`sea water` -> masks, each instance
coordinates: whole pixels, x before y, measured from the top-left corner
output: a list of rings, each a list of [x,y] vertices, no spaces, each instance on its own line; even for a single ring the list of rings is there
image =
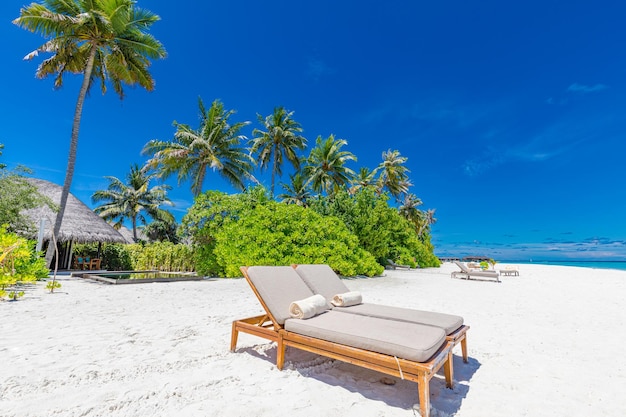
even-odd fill
[[[498,263],[525,264],[556,265],[561,266],[569,266],[590,268],[605,269],[609,269],[626,270],[626,261],[580,261],[564,260],[552,261],[538,260],[536,261],[501,261]]]

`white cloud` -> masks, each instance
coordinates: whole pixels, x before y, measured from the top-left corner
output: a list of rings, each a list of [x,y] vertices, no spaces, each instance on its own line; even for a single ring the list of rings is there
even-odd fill
[[[308,65],[307,74],[311,77],[317,81],[323,76],[332,74],[335,72],[334,69],[329,66],[323,61],[317,58],[309,58]]]
[[[584,94],[602,91],[609,87],[603,84],[587,85],[576,83],[572,83],[567,89],[568,92],[579,93]]]

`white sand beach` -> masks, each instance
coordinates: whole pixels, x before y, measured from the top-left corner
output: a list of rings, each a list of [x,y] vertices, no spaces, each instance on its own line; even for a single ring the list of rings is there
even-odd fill
[[[416,416],[417,384],[397,379],[395,385],[382,384],[382,374],[288,348],[284,371],[275,369],[275,346],[262,339],[241,333],[236,353],[229,352],[231,321],[263,312],[261,307],[244,279],[229,279],[113,286],[75,278],[61,277],[62,288],[55,294],[46,293],[41,282],[18,302],[0,302],[0,417],[138,416]],[[446,390],[442,376],[431,380],[432,416],[488,417],[493,416],[626,416],[626,357],[624,353],[626,337],[626,271],[521,264],[519,277],[504,276],[501,283],[450,279],[450,273],[457,267],[447,263],[439,269],[385,271],[385,277],[349,279],[345,282],[350,289],[362,292],[365,301],[462,315],[468,325],[469,364],[462,363],[459,346],[454,358],[455,388]]]

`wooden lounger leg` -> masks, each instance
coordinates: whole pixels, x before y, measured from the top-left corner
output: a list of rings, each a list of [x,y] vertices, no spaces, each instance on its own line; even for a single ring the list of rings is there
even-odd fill
[[[453,389],[453,365],[452,361],[453,361],[452,349],[450,349],[446,363],[444,365],[444,370],[446,382],[446,387],[450,389]]]
[[[233,352],[235,351],[238,338],[238,334],[237,323],[235,320],[232,325],[231,340],[230,351]]]
[[[282,334],[280,334],[277,341],[277,368],[281,371],[284,365],[285,353],[285,343],[284,345]]]
[[[429,379],[425,374],[424,374],[421,379],[418,383],[418,393],[421,417],[429,417],[430,405]]]
[[[468,359],[467,340],[467,335],[465,335],[461,341],[462,354],[464,363],[468,363]]]

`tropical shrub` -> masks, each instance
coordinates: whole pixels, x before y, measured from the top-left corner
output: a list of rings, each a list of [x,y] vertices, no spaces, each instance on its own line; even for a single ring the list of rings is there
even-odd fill
[[[100,249],[101,268],[103,269],[116,271],[123,270],[133,270],[133,265],[130,252],[129,253],[128,245],[117,243],[103,243]],[[75,256],[95,258],[98,257],[98,243],[88,243],[86,244],[75,244],[74,251]]]
[[[176,244],[169,242],[155,242],[148,244],[137,244],[127,245],[134,271],[135,270],[155,270],[171,272],[194,271],[194,254],[191,246],[182,244]]]
[[[111,243],[102,245],[100,255],[102,260],[101,267],[108,270],[143,270],[178,271],[194,271],[194,254],[191,246],[182,244],[176,244],[169,242],[156,242],[148,244],[125,244]],[[94,258],[98,256],[97,243],[75,245],[74,252],[76,256],[88,256]]]
[[[256,191],[235,195],[212,192],[200,196],[183,221],[183,227],[190,232],[197,246],[196,265],[199,274],[232,277],[242,276],[238,268],[243,265],[288,265],[292,263],[327,263],[338,273],[345,276],[364,275],[371,276],[382,273],[383,269],[370,253],[359,247],[358,239],[350,232],[340,219],[330,216],[324,216],[300,206],[281,204],[262,197],[266,194]]]
[[[356,235],[359,240],[359,245],[373,255],[380,264],[386,264],[386,260],[391,259],[404,265],[427,267],[436,267],[440,265],[438,258],[434,255],[432,246],[427,235],[421,241],[413,226],[392,207],[388,206],[388,197],[384,194],[378,195],[372,187],[363,187],[352,195],[344,191],[337,194],[331,198],[325,197],[319,197],[311,202],[310,208],[325,216],[335,216],[341,219],[352,233]]]
[[[27,240],[7,231],[6,226],[0,226],[0,299],[7,297],[14,300],[23,295],[23,291],[19,290],[20,285],[34,282],[39,279],[48,277],[49,272],[44,259],[40,258],[34,249],[35,243]]]

